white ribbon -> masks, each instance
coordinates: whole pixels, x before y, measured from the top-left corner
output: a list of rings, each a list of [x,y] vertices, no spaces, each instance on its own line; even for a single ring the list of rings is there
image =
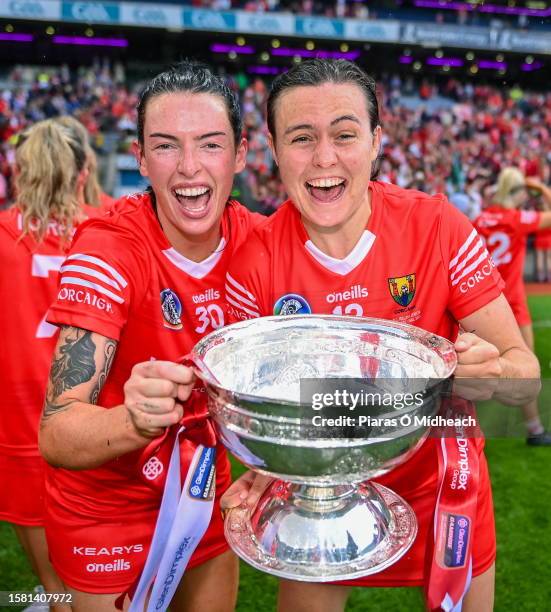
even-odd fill
[[[215,471],[215,448],[199,445],[195,451],[182,489],[180,473],[180,451],[179,436],[184,429],[182,426],[175,438],[159,513],[148,556],[130,607],[130,612],[143,612],[146,600],[152,584],[151,596],[147,608],[147,612],[163,612],[167,609],[179,583],[191,556],[208,528],[212,514],[214,501]]]

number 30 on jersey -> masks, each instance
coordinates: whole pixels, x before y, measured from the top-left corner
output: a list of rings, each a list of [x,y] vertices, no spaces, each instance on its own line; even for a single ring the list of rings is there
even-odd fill
[[[195,313],[200,324],[195,328],[195,332],[203,335],[209,326],[216,330],[224,326],[224,314],[222,308],[216,304],[212,303],[205,306],[200,306],[196,309]]]

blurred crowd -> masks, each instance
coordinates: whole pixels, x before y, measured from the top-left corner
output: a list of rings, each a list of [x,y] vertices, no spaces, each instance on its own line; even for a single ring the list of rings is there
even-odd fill
[[[397,76],[379,80],[379,96],[384,135],[380,174],[382,180],[432,193],[445,192],[454,203],[473,219],[485,202],[491,199],[493,186],[501,168],[511,165],[520,167],[527,176],[537,176],[547,183],[551,183],[551,94],[525,92],[517,86],[499,89],[486,85],[463,84],[451,78],[439,86],[425,81],[403,80]],[[267,135],[263,119],[266,85],[258,79],[244,88],[242,96],[249,150],[247,183],[255,199],[261,201],[267,211],[283,200],[267,144]]]
[[[549,184],[551,168],[551,93],[527,93],[517,86],[498,88],[461,82],[451,78],[439,87],[424,81],[419,85],[404,82],[398,77],[393,77],[382,84],[380,91],[384,134],[384,157],[381,168],[381,178],[405,187],[420,189],[429,193],[444,192],[473,219],[484,202],[492,198],[491,191],[501,168],[512,165],[519,167],[526,176],[537,176]],[[422,103],[404,104],[404,92],[413,89]]]
[[[510,165],[519,166],[527,176],[538,176],[549,185],[551,180],[551,93],[530,93],[517,86],[500,88],[463,82],[450,78],[438,84],[388,75],[379,80],[379,94],[384,134],[380,178],[407,188],[416,188],[430,193],[445,192],[454,203],[471,217],[476,216],[484,201],[491,198],[491,191],[500,168]],[[38,120],[70,113],[81,121],[89,131],[92,144],[101,160],[116,152],[127,152],[135,133],[137,99],[141,84],[128,85],[122,66],[99,63],[73,72],[66,67],[47,70],[17,66],[9,76],[9,86],[0,93],[0,204],[10,199],[11,154],[15,135],[26,126]],[[259,78],[251,79],[242,73],[227,78],[240,95],[243,109],[245,134],[249,142],[247,170],[239,180],[239,196],[254,208],[267,212],[273,211],[285,199],[269,149],[264,117],[267,84]]]
[[[81,67],[75,72],[66,67],[45,69],[27,66],[16,66],[5,81],[9,84],[0,93],[0,205],[10,198],[10,175],[12,166],[14,140],[25,127],[37,121],[63,115],[75,116],[86,128],[90,135],[91,143],[100,157],[122,149],[135,132],[137,93],[127,88],[124,68],[120,64],[111,65],[99,62],[91,66]]]
[[[423,8],[415,5],[414,1],[400,0],[380,0],[373,2],[366,2],[362,0],[188,0],[187,3],[197,8],[207,8],[215,10],[226,10],[237,9],[255,12],[289,12],[300,15],[314,15],[335,18],[383,19],[421,20],[462,25],[491,27],[495,28],[512,27],[523,29],[534,27],[545,27],[545,19],[536,15],[512,14],[507,12],[507,7],[503,7],[503,12],[499,12],[499,8],[491,12],[478,12],[476,2],[469,5],[465,3],[454,4],[448,8]]]

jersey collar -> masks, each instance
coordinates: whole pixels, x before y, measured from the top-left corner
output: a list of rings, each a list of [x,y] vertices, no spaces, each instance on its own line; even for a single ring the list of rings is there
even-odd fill
[[[379,226],[381,212],[379,186],[375,181],[370,184],[371,196],[371,213],[366,228],[352,251],[344,259],[336,259],[326,254],[322,251],[310,240],[296,207],[290,201],[290,204],[294,210],[299,232],[305,247],[310,254],[321,266],[330,271],[341,276],[348,274],[364,261],[374,244],[376,237],[376,230]]]
[[[376,238],[374,234],[366,229],[362,234],[359,240],[352,251],[343,259],[337,259],[330,256],[321,251],[311,240],[305,241],[305,247],[310,253],[322,266],[331,271],[342,276],[346,275],[356,268],[365,258],[371,249]]]
[[[189,259],[180,254],[172,247],[162,251],[163,255],[178,268],[194,278],[201,279],[208,275],[212,271],[219,261],[223,254],[226,241],[224,237],[222,237],[216,249],[211,255],[201,262],[196,262]]]

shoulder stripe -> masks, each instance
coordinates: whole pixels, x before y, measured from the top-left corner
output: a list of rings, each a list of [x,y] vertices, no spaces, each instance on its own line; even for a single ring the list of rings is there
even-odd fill
[[[226,298],[227,302],[235,307],[251,316],[252,318],[256,318],[260,317],[260,314],[247,308],[241,304],[235,301],[227,295]]]
[[[120,291],[121,289],[120,285],[114,280],[106,275],[91,268],[82,266],[72,265],[65,265],[60,268],[60,273],[69,272],[75,272],[79,273],[96,278]]]
[[[462,260],[454,269],[450,277],[451,280],[460,273],[462,269],[466,266],[468,261],[472,259],[480,250],[485,248],[483,243],[481,239],[479,238],[475,245],[471,249],[468,253]]]
[[[228,271],[226,275],[227,280],[233,287],[233,288],[240,292],[254,302],[256,302],[255,296],[251,293],[242,285],[231,276]]]
[[[450,261],[449,266],[450,270],[456,265],[460,258],[463,254],[469,247],[471,243],[476,239],[477,233],[474,228],[468,237],[460,248],[456,256]]]
[[[102,260],[96,257],[83,254],[77,253],[71,255],[67,257],[66,261],[73,260],[90,263],[102,268],[110,273],[118,282],[123,288],[127,286],[127,282],[117,270]]]
[[[98,292],[108,296],[114,301],[121,304],[125,301],[123,298],[117,295],[105,288],[95,283],[76,277],[65,277],[65,276],[61,278],[60,284],[69,284],[91,288]]]
[[[484,251],[473,264],[464,269],[460,276],[459,276],[454,280],[450,283],[454,286],[459,283],[461,279],[474,270],[484,261],[489,259],[489,255],[486,249]]]
[[[259,310],[257,304],[250,300],[241,296],[241,295],[236,292],[226,283],[225,285],[226,297],[228,293],[240,302],[249,306],[253,308],[258,311]]]

